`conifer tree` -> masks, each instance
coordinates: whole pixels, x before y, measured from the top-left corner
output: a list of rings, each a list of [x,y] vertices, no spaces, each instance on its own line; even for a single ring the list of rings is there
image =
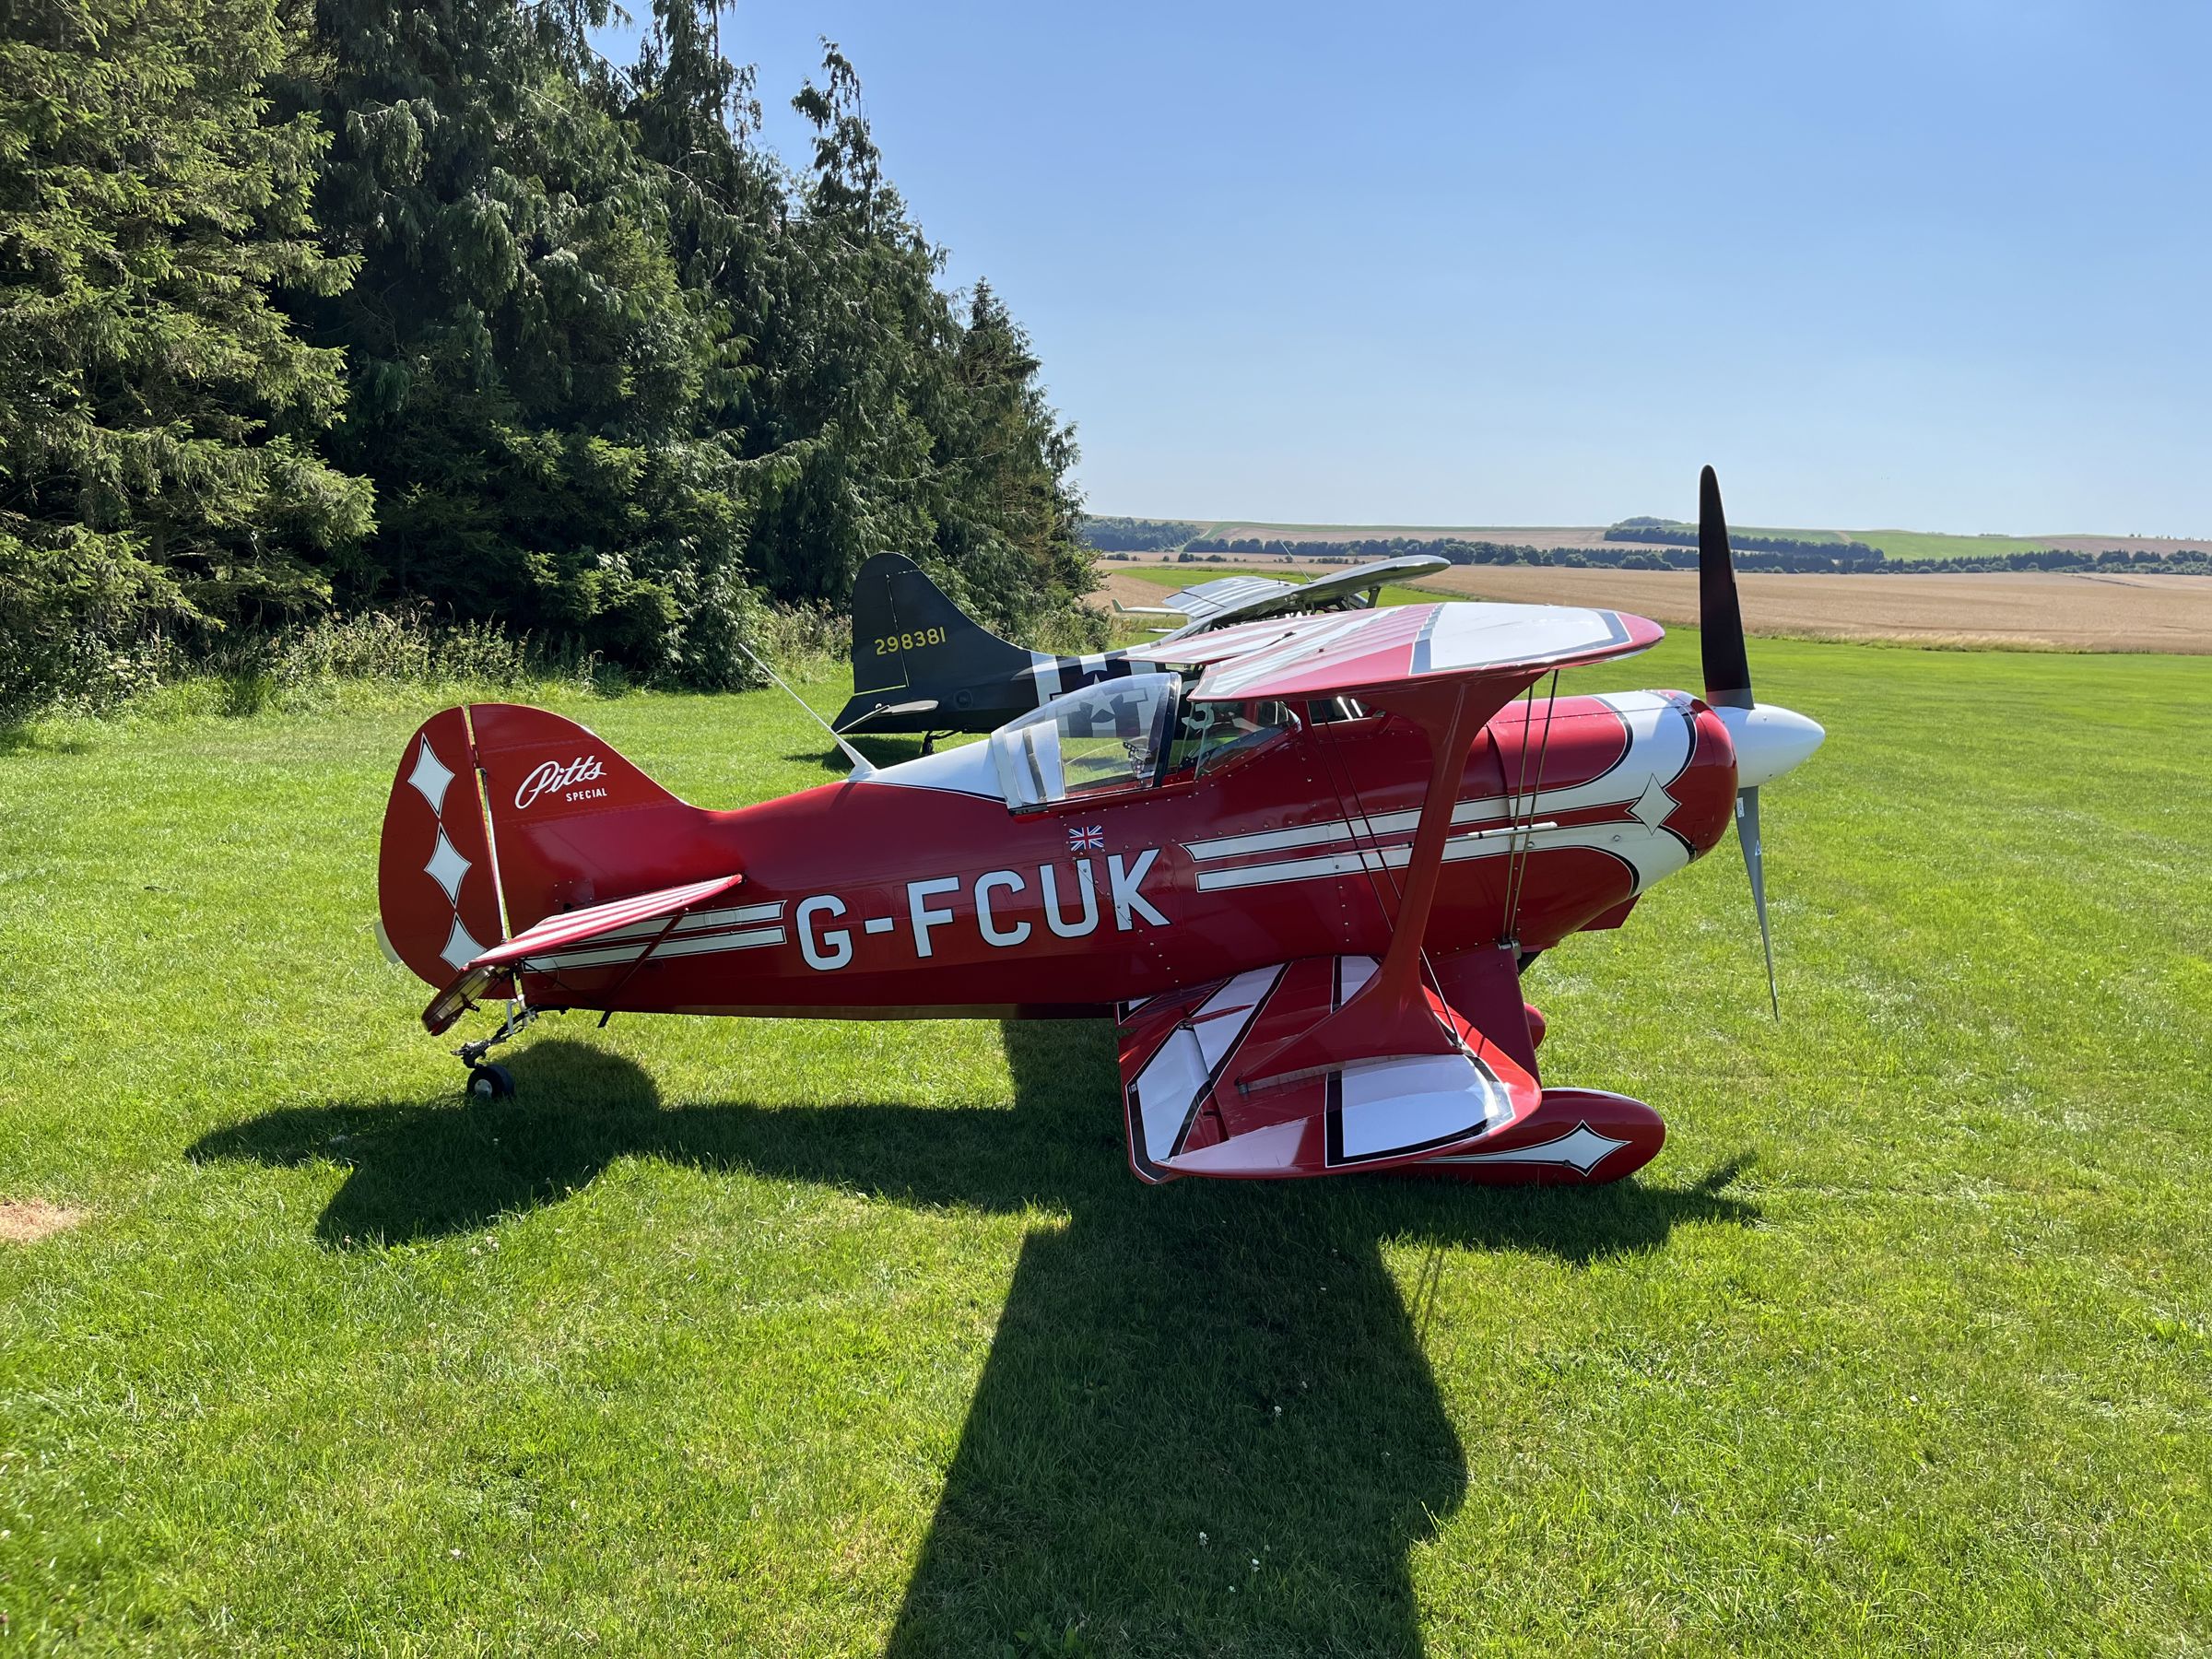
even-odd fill
[[[317,18],[331,70],[298,95],[316,101],[337,134],[317,198],[325,233],[362,265],[356,286],[301,309],[312,333],[347,347],[352,396],[333,451],[380,485],[381,526],[343,584],[355,603],[418,594],[457,615],[496,617],[516,628],[574,639],[648,674],[681,669],[682,626],[707,589],[729,598],[743,550],[744,500],[727,445],[699,435],[700,412],[724,395],[735,358],[718,316],[686,300],[670,248],[660,171],[641,161],[583,30],[594,15],[556,6],[519,7],[508,0],[440,0],[396,9],[379,0],[323,0]]]
[[[156,618],[274,626],[327,601],[347,608],[427,598],[442,612],[584,644],[653,678],[711,687],[745,677],[736,646],[760,598],[839,606],[868,554],[906,550],[991,623],[1014,632],[1097,626],[1075,602],[1089,582],[1072,489],[1073,436],[1045,404],[1029,342],[987,285],[962,303],[942,288],[943,262],[885,174],[849,60],[826,41],[822,75],[793,100],[815,131],[806,164],[792,170],[762,145],[751,76],[723,53],[712,0],[660,0],[638,64],[616,74],[590,48],[606,0],[315,0],[311,32],[290,29],[274,0],[0,0],[0,642],[19,694],[93,625],[124,635]]]
[[[122,635],[162,617],[194,624],[271,623],[315,607],[326,594],[322,561],[368,531],[372,492],[318,455],[313,440],[340,406],[339,353],[300,340],[270,300],[280,289],[333,295],[346,287],[352,265],[318,250],[309,219],[310,190],[325,136],[311,118],[273,119],[262,84],[300,49],[273,0],[11,0],[0,9],[0,700],[53,678],[88,629]]]

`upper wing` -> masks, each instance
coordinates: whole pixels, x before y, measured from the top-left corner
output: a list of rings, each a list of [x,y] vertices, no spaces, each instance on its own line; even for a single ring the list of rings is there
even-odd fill
[[[1199,700],[1229,701],[1319,699],[1441,679],[1507,678],[1631,654],[1648,649],[1665,637],[1658,624],[1626,613],[1569,606],[1447,602],[1254,622],[1146,648],[1153,660],[1201,665],[1206,670],[1192,695]]]
[[[1308,1176],[1383,1169],[1464,1151],[1526,1120],[1541,1104],[1541,1086],[1522,1058],[1527,1043],[1495,1041],[1435,994],[1426,993],[1432,1016],[1457,1038],[1452,1053],[1362,1058],[1282,1079],[1253,1079],[1272,1051],[1344,1006],[1377,972],[1372,958],[1314,958],[1262,969],[1146,1001],[1124,1010],[1118,1030],[1130,1163],[1141,1179],[1157,1183],[1184,1174],[1238,1178]]]
[[[735,874],[653,891],[588,908],[553,913],[519,935],[470,959],[458,976],[426,1007],[422,1021],[434,1035],[446,1030],[505,970],[518,966],[606,966],[642,960],[667,933],[675,931],[682,914],[741,884],[743,876]],[[733,912],[692,917],[690,926],[735,925],[746,918]],[[602,948],[582,953],[578,947],[594,944]]]

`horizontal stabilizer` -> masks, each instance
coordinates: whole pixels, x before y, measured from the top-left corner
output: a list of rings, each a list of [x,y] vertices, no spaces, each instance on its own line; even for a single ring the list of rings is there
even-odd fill
[[[547,959],[588,942],[630,941],[636,945],[631,965],[647,958],[659,935],[672,930],[681,914],[737,887],[744,877],[735,874],[665,888],[549,916],[501,944],[484,950],[466,963],[459,976],[444,988],[424,1011],[423,1023],[434,1035],[442,1032],[487,990],[494,979],[538,959]]]
[[[841,726],[833,728],[841,733],[863,732],[875,723],[904,717],[933,713],[940,708],[940,700],[932,697],[889,704],[879,704],[866,709]]]

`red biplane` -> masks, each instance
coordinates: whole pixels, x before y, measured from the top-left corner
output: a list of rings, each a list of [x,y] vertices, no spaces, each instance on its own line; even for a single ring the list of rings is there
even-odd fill
[[[1642,1165],[1665,1138],[1657,1113],[1623,1096],[1539,1084],[1543,1018],[1523,998],[1521,971],[1574,932],[1618,926],[1651,885],[1717,845],[1736,820],[1764,931],[1757,789],[1809,757],[1824,735],[1811,720],[1752,700],[1718,490],[1708,469],[1700,498],[1705,690],[1537,697],[1559,670],[1637,653],[1663,637],[1657,624],[1602,608],[1448,603],[1271,618],[1146,647],[1159,667],[1075,688],[971,744],[734,811],[682,804],[581,725],[530,707],[482,703],[434,715],[407,744],[384,820],[380,874],[381,924],[394,955],[439,989],[423,1018],[439,1033],[481,999],[507,998],[506,1023],[460,1052],[481,1092],[512,1090],[488,1049],[552,1009],[847,1018],[1111,1016],[1116,1019],[1130,1163],[1140,1178],[1304,1176],[1411,1168],[1482,1181],[1609,1182]]]

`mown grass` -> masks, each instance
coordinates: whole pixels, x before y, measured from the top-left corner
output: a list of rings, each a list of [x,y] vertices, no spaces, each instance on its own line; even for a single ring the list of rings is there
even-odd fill
[[[520,1046],[516,1100],[465,1105],[456,1065],[413,1023],[425,988],[382,962],[371,938],[375,832],[398,747],[425,707],[36,729],[0,758],[0,1195],[82,1208],[75,1229],[0,1251],[0,1645],[25,1652],[981,1653],[2185,1653],[2212,1639],[2212,1156],[2209,662],[1918,653],[1755,641],[1761,693],[1822,717],[1830,746],[1765,802],[1785,1019],[1771,1023],[1732,848],[1660,888],[1620,933],[1576,940],[1533,971],[1549,1079],[1635,1091],[1668,1113],[1670,1144],[1638,1181],[1605,1191],[1512,1194],[1389,1181],[1141,1189],[1124,1168],[1110,1036],[1098,1025],[551,1022]],[[606,738],[696,801],[735,805],[825,777],[819,734],[771,694],[572,704]],[[1691,635],[1591,684],[1692,681]]]
[[[2048,549],[2052,545],[2049,537],[1966,535],[1894,530],[1865,530],[1850,532],[1852,538],[1881,549],[1890,559],[1964,559]]]

